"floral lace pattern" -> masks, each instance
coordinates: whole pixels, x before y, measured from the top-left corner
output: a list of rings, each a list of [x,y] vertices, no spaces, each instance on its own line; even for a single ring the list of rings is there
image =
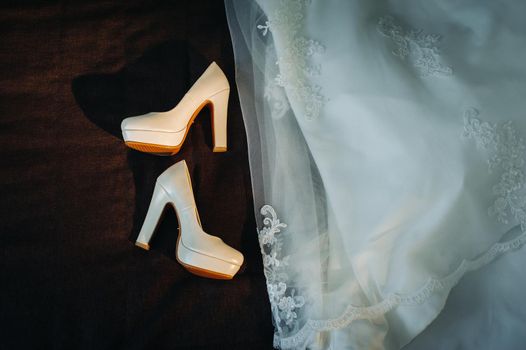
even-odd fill
[[[257,29],[260,29],[262,31],[262,35],[264,36],[268,35],[267,34],[270,30],[270,23],[267,19],[264,24],[257,25]]]
[[[488,210],[489,215],[496,216],[498,221],[507,224],[510,216],[517,220],[521,225],[522,232],[526,232],[526,197],[523,190],[526,177],[524,170],[524,152],[526,148],[525,142],[518,134],[511,121],[506,122],[502,124],[483,122],[477,118],[479,111],[474,108],[470,108],[464,112],[464,129],[463,136],[469,138],[473,138],[479,148],[486,149],[493,153],[488,162],[489,171],[493,171],[499,167],[502,172],[499,181],[492,189],[494,193],[497,197],[493,204]]]
[[[286,223],[281,223],[273,207],[266,205],[260,209],[260,213],[266,217],[262,220],[265,226],[257,232],[263,258],[264,272],[267,282],[267,288],[273,316],[273,320],[276,330],[274,340],[275,346],[279,346],[281,337],[286,333],[290,333],[298,328],[295,322],[298,317],[298,312],[305,304],[305,298],[297,293],[296,289],[292,288],[288,285],[289,277],[286,269],[289,263],[289,256],[282,256],[282,243],[281,230],[287,227]]]
[[[273,207],[265,204],[261,209],[261,214],[266,216],[263,221],[265,226],[258,231],[258,235],[264,262],[264,271],[267,281],[267,288],[273,315],[273,320],[275,327],[274,346],[283,349],[292,349],[303,347],[314,333],[344,328],[357,319],[374,319],[381,316],[400,305],[417,305],[425,303],[435,293],[442,290],[450,290],[467,272],[477,270],[501,255],[511,250],[519,248],[526,243],[526,232],[509,241],[496,243],[484,253],[472,260],[463,260],[454,272],[442,278],[429,278],[421,288],[410,294],[394,293],[388,294],[381,302],[368,306],[357,306],[349,305],[339,318],[327,320],[307,320],[303,327],[298,327],[299,312],[306,303],[307,297],[298,295],[296,289],[289,287],[290,279],[286,271],[289,261],[288,256],[281,256],[282,243],[280,233],[287,225],[280,222]]]
[[[428,34],[419,29],[405,29],[397,23],[392,16],[383,16],[378,20],[377,27],[379,32],[393,41],[396,47],[391,53],[396,56],[411,63],[419,72],[420,76],[445,75],[452,75],[452,68],[441,63],[440,54],[439,50],[437,46],[441,40],[441,36],[437,34]]]
[[[325,101],[319,86],[311,82],[312,77],[320,74],[321,65],[312,63],[314,56],[322,54],[325,49],[319,42],[297,34],[302,25],[303,13],[309,1],[305,0],[280,0],[277,9],[268,15],[268,20],[257,26],[263,36],[270,32],[280,33],[280,37],[282,50],[277,61],[279,72],[275,78],[275,83],[279,86],[285,88],[292,98],[300,103],[298,104],[303,110],[306,119],[313,119],[318,116]]]
[[[271,79],[267,79],[266,84],[264,90],[264,97],[268,102],[270,106],[272,118],[277,119],[283,117],[290,108],[290,106],[284,90],[282,87],[277,85],[275,81]]]
[[[290,257],[283,254],[283,231],[288,226],[281,222],[272,206],[266,205],[261,208],[264,225],[258,233],[275,329],[274,346],[284,349],[302,348],[314,333],[345,328],[357,319],[374,319],[402,305],[418,305],[426,303],[437,292],[450,290],[467,272],[479,269],[501,255],[522,246],[526,241],[526,203],[525,196],[520,193],[523,189],[525,176],[523,154],[526,145],[513,127],[512,122],[496,124],[481,121],[476,117],[480,114],[474,107],[465,111],[463,136],[474,139],[478,147],[489,150],[492,154],[488,161],[489,171],[502,171],[499,182],[491,189],[497,197],[488,210],[489,214],[496,217],[501,223],[508,223],[511,217],[520,222],[522,234],[508,241],[496,243],[485,252],[472,260],[463,260],[457,268],[446,276],[431,277],[417,290],[407,294],[397,293],[386,294],[383,300],[375,304],[366,306],[348,305],[339,317],[327,320],[315,319],[302,320],[303,310],[307,305],[308,295],[301,295],[294,286],[288,272]],[[290,109],[287,95],[303,103],[307,120],[318,117],[325,100],[318,87],[305,78],[320,74],[322,67],[311,63],[310,57],[324,53],[324,47],[316,41],[296,35],[301,26],[302,13],[307,0],[281,0],[281,9],[269,15],[268,20],[257,26],[263,36],[276,31],[283,35],[283,54],[278,60],[279,71],[274,79],[270,79],[265,87],[264,96],[272,107],[272,116],[280,116]],[[395,23],[394,17],[386,16],[378,20],[378,32],[393,41],[395,47],[392,54],[414,66],[422,77],[452,75],[452,68],[443,63],[438,46],[442,37],[437,34],[427,34],[419,29],[406,29]]]
[[[382,301],[374,305],[368,306],[355,306],[349,305],[340,317],[330,320],[309,320],[302,329],[293,336],[282,339],[280,344],[282,349],[296,348],[299,346],[303,346],[313,332],[319,332],[340,329],[349,325],[352,321],[360,319],[374,319],[383,315],[398,306],[403,305],[417,305],[425,303],[436,292],[442,290],[449,290],[468,272],[476,270],[492,261],[497,257],[511,250],[517,249],[526,243],[526,233],[522,233],[521,235],[509,241],[495,244],[488,250],[477,258],[473,260],[464,260],[454,272],[441,279],[429,278],[422,288],[411,294],[391,293]]]
[[[526,202],[523,193],[525,175],[523,158],[526,147],[525,141],[519,136],[512,122],[496,123],[482,122],[478,117],[479,111],[474,108],[468,108],[464,114],[463,136],[475,140],[477,147],[488,150],[492,153],[488,161],[489,171],[502,170],[499,182],[493,188],[493,193],[498,197],[488,211],[490,215],[495,215],[500,222],[508,223],[510,215],[520,223],[520,234],[509,240],[493,244],[488,250],[471,260],[464,259],[452,273],[440,278],[429,277],[422,287],[411,293],[388,293],[381,302],[367,306],[348,305],[339,317],[327,320],[315,319],[306,320],[301,328],[298,324],[302,316],[299,312],[309,299],[307,295],[298,296],[295,289],[290,288],[290,278],[284,270],[289,264],[289,258],[281,255],[282,242],[278,233],[288,225],[280,222],[273,208],[267,204],[261,208],[261,214],[268,215],[264,220],[264,226],[259,232],[259,239],[262,250],[269,297],[276,327],[275,346],[284,349],[304,348],[307,342],[320,332],[340,329],[349,326],[355,319],[374,319],[383,315],[401,305],[418,305],[426,303],[436,293],[448,291],[455,286],[466,273],[476,270],[489,263],[502,254],[519,248],[526,243]]]

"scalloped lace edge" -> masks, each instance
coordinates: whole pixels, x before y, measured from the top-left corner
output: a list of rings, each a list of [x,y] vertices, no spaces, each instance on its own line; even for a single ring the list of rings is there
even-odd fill
[[[526,241],[526,232],[523,232],[521,235],[507,242],[498,242],[493,245],[484,253],[477,258],[470,260],[464,259],[455,271],[445,277],[439,279],[429,278],[427,282],[419,289],[416,292],[408,294],[394,293],[389,294],[384,300],[376,304],[369,306],[355,306],[349,305],[340,317],[328,320],[317,320],[309,319],[306,323],[297,333],[292,336],[279,339],[279,346],[283,349],[292,348],[305,343],[312,333],[317,332],[340,329],[349,325],[352,321],[360,319],[373,319],[384,314],[401,305],[407,305],[424,304],[435,291],[447,289],[451,290],[467,272],[477,270],[510,250],[514,250],[520,248]]]

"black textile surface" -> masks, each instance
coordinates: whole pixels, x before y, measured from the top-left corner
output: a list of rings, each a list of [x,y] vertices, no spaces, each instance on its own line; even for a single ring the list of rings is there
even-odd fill
[[[244,127],[235,85],[233,54],[222,1],[144,1],[117,2],[25,1],[0,4],[0,282],[0,349],[272,349],[272,326],[255,225]],[[194,191],[204,228],[245,254],[246,267],[231,281],[210,280],[191,275],[174,260],[177,220],[173,210],[167,210],[153,239],[151,251],[140,250],[133,244],[146,213],[156,177],[169,166],[182,159],[187,161],[192,178]],[[120,136],[120,122],[124,117],[172,108],[213,60],[221,66],[231,83],[228,132],[229,148],[227,153],[211,153],[210,111],[204,109],[194,123],[180,153],[171,157],[161,157],[142,153],[126,148]]]

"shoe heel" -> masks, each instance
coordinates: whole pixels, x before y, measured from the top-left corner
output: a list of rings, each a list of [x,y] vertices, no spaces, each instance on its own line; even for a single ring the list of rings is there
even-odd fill
[[[149,243],[152,237],[158,223],[161,215],[166,205],[170,200],[168,195],[162,186],[158,183],[156,183],[150,204],[148,209],[147,214],[135,244],[140,247],[146,250],[150,249]]]
[[[225,90],[210,97],[209,100],[212,105],[212,123],[213,145],[213,152],[227,152],[227,112],[228,106],[229,90]]]

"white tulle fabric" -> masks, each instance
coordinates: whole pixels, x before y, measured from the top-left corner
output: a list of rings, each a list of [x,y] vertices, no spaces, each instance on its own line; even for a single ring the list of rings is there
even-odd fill
[[[526,241],[526,140],[526,71],[525,66],[526,4],[509,1],[388,1],[226,0],[226,6],[236,60],[237,83],[248,137],[250,162],[259,235],[275,329],[275,346],[284,349],[446,349],[515,349],[526,340],[519,330],[526,327],[522,294],[516,290],[526,290],[526,278],[517,267],[526,259],[523,249],[482,268],[506,252],[520,248]],[[477,309],[478,317],[466,316],[466,310]]]

